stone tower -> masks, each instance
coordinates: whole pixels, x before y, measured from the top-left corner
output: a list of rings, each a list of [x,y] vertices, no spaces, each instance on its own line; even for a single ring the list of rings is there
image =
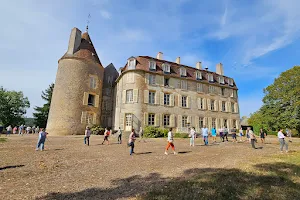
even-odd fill
[[[81,34],[80,30],[74,27],[71,32],[68,48],[67,52],[63,56],[58,62],[58,67],[52,99],[49,114],[47,125],[47,132],[51,135],[63,135],[84,134],[85,126],[93,124],[99,125],[101,117],[102,88],[104,69],[99,59],[88,32]]]

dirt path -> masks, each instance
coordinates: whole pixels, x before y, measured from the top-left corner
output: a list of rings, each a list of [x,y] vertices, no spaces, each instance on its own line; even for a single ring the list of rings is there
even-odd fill
[[[0,144],[0,151],[1,155],[0,166],[0,195],[1,199],[33,199],[44,196],[52,192],[69,193],[78,192],[90,188],[101,188],[103,189],[116,187],[116,180],[122,180],[133,176],[146,177],[150,174],[159,174],[160,177],[177,177],[182,175],[183,171],[195,168],[238,168],[240,163],[245,163],[249,162],[249,158],[267,156],[279,153],[278,146],[276,138],[267,138],[268,144],[256,144],[263,149],[252,150],[249,143],[238,143],[226,142],[207,146],[203,146],[201,139],[196,139],[196,147],[189,147],[189,139],[175,139],[175,145],[179,155],[164,155],[164,148],[166,144],[166,139],[147,139],[146,143],[136,141],[135,156],[129,156],[129,150],[126,145],[126,141],[122,145],[116,144],[116,138],[111,138],[114,144],[108,145],[100,145],[104,136],[91,136],[91,146],[85,146],[83,143],[83,136],[53,137],[49,137],[50,142],[47,140],[45,151],[41,152],[34,151],[37,140],[37,135],[26,135],[24,136],[12,136],[5,142]],[[295,138],[290,148],[294,150],[300,150],[300,140]]]

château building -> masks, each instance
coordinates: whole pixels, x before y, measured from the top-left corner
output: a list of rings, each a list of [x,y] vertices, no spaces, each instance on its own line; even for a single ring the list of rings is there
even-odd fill
[[[104,68],[101,63],[88,33],[82,33],[78,28],[73,28],[71,34],[67,51],[58,62],[58,69],[48,118],[47,131],[52,135],[60,135],[83,134],[86,126],[98,125],[115,129],[120,128],[125,131],[130,131],[133,127],[137,130],[146,126],[151,126],[171,128],[178,132],[187,132],[189,127],[195,127],[197,131],[204,126],[220,128],[225,127],[229,128],[238,127],[240,122],[237,87],[233,79],[224,75],[223,65],[220,63],[216,65],[216,73],[202,68],[201,62],[196,63],[194,68],[180,63],[180,56],[174,62],[163,60],[163,53],[159,52],[155,58],[147,56],[130,57],[123,68],[118,72],[112,63]]]

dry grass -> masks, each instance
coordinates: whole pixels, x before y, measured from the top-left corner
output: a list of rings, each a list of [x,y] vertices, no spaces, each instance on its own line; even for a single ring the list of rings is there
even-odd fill
[[[268,139],[269,144],[260,145],[262,149],[255,150],[250,148],[250,144],[244,143],[220,143],[209,146],[203,146],[201,139],[197,139],[195,147],[190,147],[188,139],[176,139],[175,146],[179,154],[166,156],[163,154],[167,139],[147,139],[147,142],[136,142],[135,156],[130,156],[126,143],[121,145],[114,143],[110,145],[100,145],[104,136],[91,136],[91,146],[84,146],[82,136],[55,137],[49,137],[50,142],[46,141],[46,151],[40,152],[34,152],[37,135],[12,136],[4,143],[0,145],[1,158],[0,171],[0,193],[1,199],[295,199],[299,198],[299,164],[300,140],[296,138],[290,146],[291,153],[280,155],[276,138]],[[116,142],[114,137],[112,142]]]

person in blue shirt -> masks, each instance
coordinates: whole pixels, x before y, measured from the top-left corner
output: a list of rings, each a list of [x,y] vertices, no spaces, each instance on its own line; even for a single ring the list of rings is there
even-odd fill
[[[40,148],[42,152],[44,149],[44,144],[48,133],[45,132],[44,128],[42,128],[39,134],[39,137],[36,149],[37,152]]]
[[[211,130],[211,134],[212,136],[213,142],[216,142],[216,137],[217,135],[215,127],[214,126]]]
[[[202,134],[205,145],[208,145],[208,127],[207,129],[205,124],[204,127],[202,129]]]

